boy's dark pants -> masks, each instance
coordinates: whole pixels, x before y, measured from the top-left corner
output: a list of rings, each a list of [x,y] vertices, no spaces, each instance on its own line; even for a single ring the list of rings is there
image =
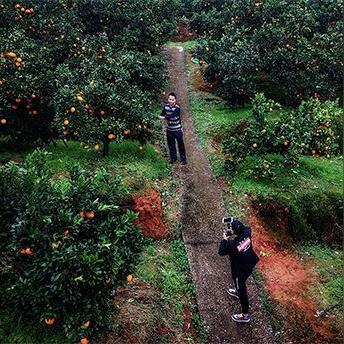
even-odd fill
[[[186,161],[186,156],[185,147],[183,139],[183,134],[182,130],[173,131],[167,130],[166,131],[167,141],[169,149],[170,157],[171,161],[173,161],[173,162],[177,160],[177,156],[176,147],[175,141],[177,141],[179,153],[181,161]]]
[[[246,281],[251,274],[251,272],[248,272],[244,273],[238,273],[232,276],[238,293],[238,295],[242,309],[242,313],[247,314],[249,311],[249,303],[246,286]]]

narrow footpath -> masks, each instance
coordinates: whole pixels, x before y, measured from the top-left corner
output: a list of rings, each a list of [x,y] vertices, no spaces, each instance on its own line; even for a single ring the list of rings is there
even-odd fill
[[[186,248],[196,293],[196,297],[199,309],[204,325],[208,332],[208,343],[263,344],[271,344],[275,343],[273,332],[269,322],[269,318],[258,296],[257,287],[250,276],[248,283],[248,288],[252,317],[251,323],[247,324],[234,323],[231,319],[231,313],[240,311],[240,303],[226,295],[225,290],[231,282],[230,268],[228,257],[219,257],[218,252],[219,243],[222,238],[223,228],[221,219],[225,214],[225,210],[221,191],[211,170],[209,162],[202,150],[195,131],[189,102],[187,82],[187,77],[185,71],[185,55],[182,47],[165,47],[164,49],[169,61],[167,65],[170,82],[166,92],[176,92],[181,109],[183,128],[188,161],[188,165],[184,166],[177,164],[173,170],[175,177],[181,180],[183,195],[182,233]]]

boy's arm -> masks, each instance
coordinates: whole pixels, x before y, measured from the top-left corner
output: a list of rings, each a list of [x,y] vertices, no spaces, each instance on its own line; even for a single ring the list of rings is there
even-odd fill
[[[163,107],[161,112],[159,116],[160,119],[165,119],[165,108]]]

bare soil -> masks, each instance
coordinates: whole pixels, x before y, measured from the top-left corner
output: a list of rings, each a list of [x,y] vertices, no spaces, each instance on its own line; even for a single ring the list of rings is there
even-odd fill
[[[334,319],[328,318],[319,318],[315,317],[316,313],[319,308],[314,297],[311,296],[310,288],[316,281],[319,277],[312,267],[302,262],[298,256],[292,241],[288,236],[286,231],[287,225],[283,219],[279,219],[279,227],[282,229],[278,236],[279,240],[266,229],[264,224],[255,211],[251,210],[248,223],[254,230],[254,241],[256,251],[260,253],[261,257],[258,267],[262,273],[264,278],[264,288],[277,308],[278,319],[283,323],[283,334],[284,342],[289,343],[340,343],[339,334],[335,332],[332,323]]]
[[[134,210],[139,212],[139,217],[137,221],[140,224],[142,232],[144,236],[149,237],[153,239],[158,240],[166,239],[169,233],[167,224],[164,222],[163,218],[160,193],[156,189],[151,188],[147,190],[146,189],[144,194],[134,198],[135,205]]]

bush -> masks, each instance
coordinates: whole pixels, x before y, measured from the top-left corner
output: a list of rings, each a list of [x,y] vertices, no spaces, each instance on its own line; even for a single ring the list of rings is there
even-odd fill
[[[193,0],[194,14],[190,20],[192,29],[200,34],[198,46],[195,51],[196,56],[207,63],[206,75],[208,81],[217,80],[217,94],[234,103],[246,102],[257,92],[267,92],[270,96],[275,95],[286,104],[296,104],[311,97],[334,100],[341,95],[343,66],[342,56],[343,32],[342,9],[339,1],[309,1],[305,0],[289,1],[236,1],[230,0],[205,2]]]
[[[115,287],[123,283],[127,275],[132,272],[142,249],[143,239],[139,227],[133,224],[137,214],[129,210],[124,212],[118,205],[125,190],[120,180],[113,178],[102,169],[93,173],[87,172],[76,166],[69,168],[69,178],[55,178],[46,164],[46,152],[36,151],[27,157],[23,165],[10,163],[0,168],[0,199],[3,206],[0,218],[1,238],[1,301],[3,306],[10,309],[16,314],[30,314],[36,321],[65,332],[68,342],[78,341],[83,337],[89,337],[99,333],[110,326],[111,293]]]
[[[0,135],[7,135],[16,143],[45,143],[56,137],[79,140],[88,145],[94,145],[97,151],[102,143],[107,154],[110,141],[120,141],[127,138],[133,138],[145,143],[150,136],[149,124],[152,116],[152,103],[165,85],[164,60],[160,53],[160,48],[173,32],[178,4],[177,0],[114,1],[110,0],[89,1],[83,0],[77,2],[54,0],[47,2],[35,0],[26,5],[21,5],[11,0],[1,5],[0,18],[2,29],[0,36],[0,62],[2,66],[0,73]]]
[[[256,94],[252,104],[252,114],[253,120],[248,124],[246,122],[236,125],[229,130],[226,138],[223,143],[223,149],[225,153],[227,170],[231,171],[235,170],[236,166],[248,156],[264,156],[268,154],[280,154],[284,156],[284,164],[291,166],[297,166],[300,155],[312,155],[316,157],[324,156],[328,158],[340,152],[341,143],[338,136],[336,135],[339,125],[342,121],[341,117],[342,111],[336,103],[331,101],[320,102],[317,98],[302,102],[296,110],[292,110],[286,113],[281,113],[280,119],[274,120],[268,118],[274,109],[280,109],[279,104],[265,98],[264,94]],[[237,130],[238,128],[246,123],[245,127]],[[273,167],[269,165],[269,170]]]

